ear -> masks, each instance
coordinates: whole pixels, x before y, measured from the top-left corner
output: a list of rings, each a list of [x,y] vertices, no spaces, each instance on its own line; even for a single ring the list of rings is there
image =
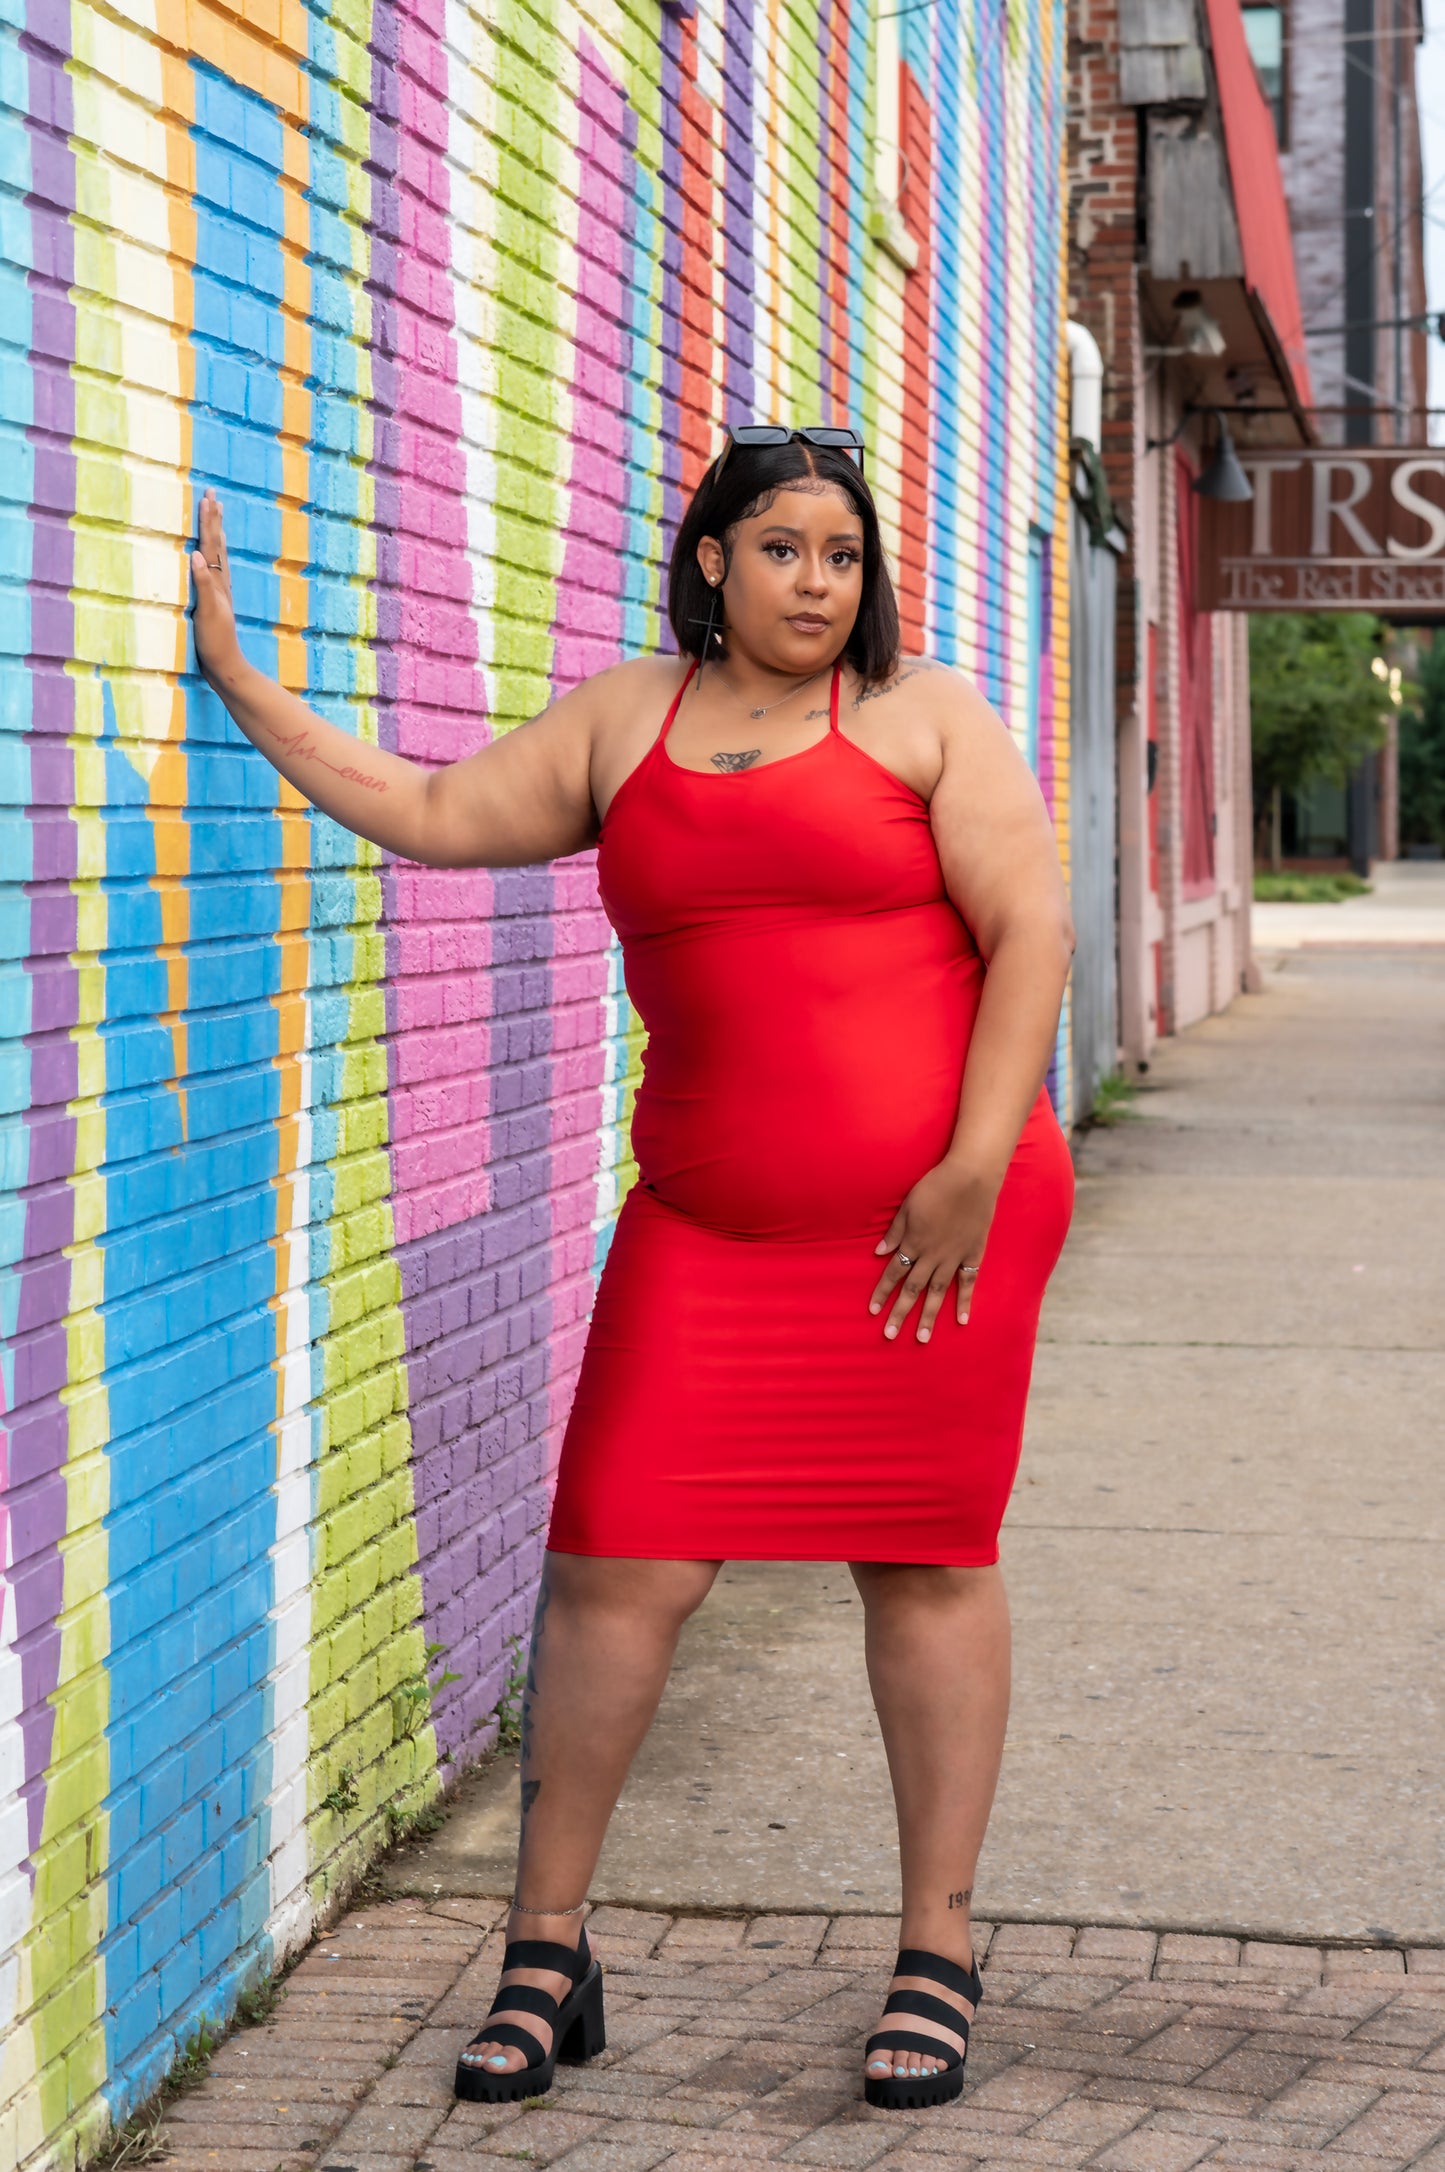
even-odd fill
[[[726,572],[726,562],[721,543],[716,538],[705,536],[698,541],[696,555],[699,566],[710,585],[717,586],[723,582]]]

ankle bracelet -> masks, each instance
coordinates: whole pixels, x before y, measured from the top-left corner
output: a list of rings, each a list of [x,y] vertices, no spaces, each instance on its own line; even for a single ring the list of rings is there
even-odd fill
[[[586,1899],[572,1907],[560,1909],[540,1909],[524,1906],[514,1895],[510,1904],[511,1912],[541,1916],[569,1917],[582,1914],[588,1906]]]

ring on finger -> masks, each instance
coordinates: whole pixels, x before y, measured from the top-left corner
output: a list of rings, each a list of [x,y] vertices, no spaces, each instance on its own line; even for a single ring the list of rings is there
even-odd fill
[[[910,1270],[914,1263],[913,1259],[900,1251],[897,1255],[897,1263],[905,1270]]]
[[[973,1278],[977,1276],[979,1271],[978,1267],[973,1265],[963,1265],[959,1270],[960,1276],[966,1278]]]

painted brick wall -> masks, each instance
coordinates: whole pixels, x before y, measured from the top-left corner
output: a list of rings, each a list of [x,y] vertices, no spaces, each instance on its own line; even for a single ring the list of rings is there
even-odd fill
[[[0,2162],[70,2165],[151,2091],[189,2037],[294,1945],[388,1827],[491,1741],[512,1638],[524,1629],[591,1291],[631,1169],[626,1136],[641,1044],[588,859],[518,872],[435,872],[390,862],[311,813],[243,743],[190,666],[183,543],[207,481],[224,495],[248,653],[349,730],[430,763],[508,729],[593,668],[661,643],[660,565],[723,415],[862,420],[896,552],[907,527],[914,608],[928,648],[974,672],[1029,748],[1068,847],[1061,467],[1060,0],[945,0],[902,25],[912,140],[929,146],[906,212],[930,231],[927,281],[914,289],[868,234],[878,176],[876,25],[863,8],[701,0],[697,11],[553,0],[0,0],[0,778],[4,782],[0,992],[0,1392]],[[425,1699],[425,1647],[458,1678]]]

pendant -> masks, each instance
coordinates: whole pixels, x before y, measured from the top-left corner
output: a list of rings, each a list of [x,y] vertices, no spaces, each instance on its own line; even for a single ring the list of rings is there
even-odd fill
[[[749,711],[750,718],[755,720],[761,718],[767,713],[766,708],[755,708]]]

